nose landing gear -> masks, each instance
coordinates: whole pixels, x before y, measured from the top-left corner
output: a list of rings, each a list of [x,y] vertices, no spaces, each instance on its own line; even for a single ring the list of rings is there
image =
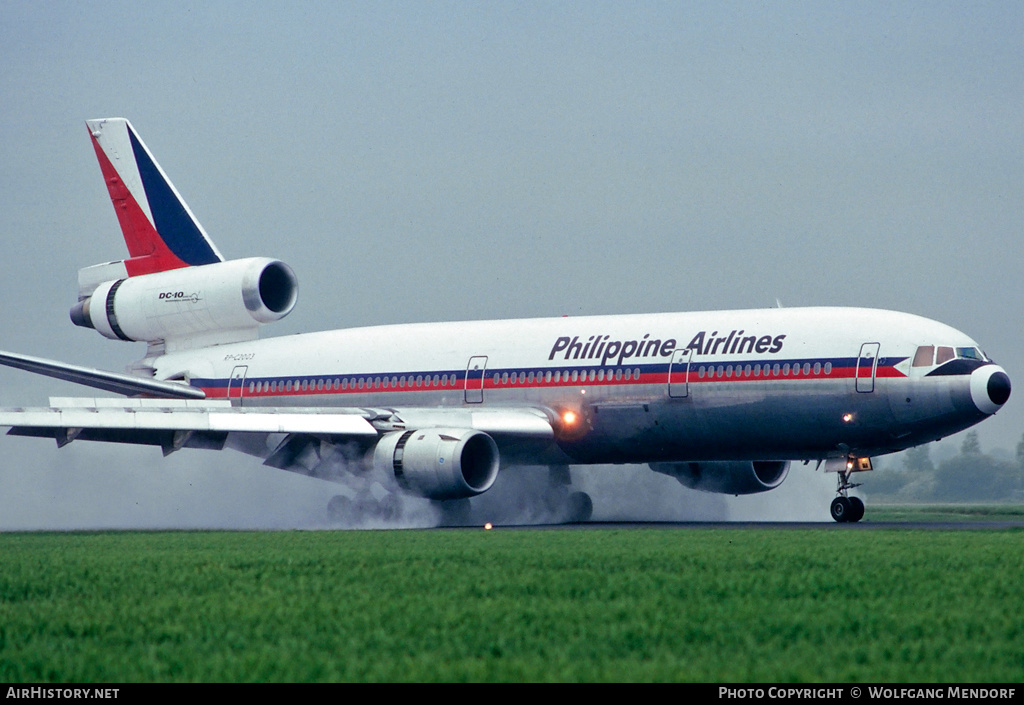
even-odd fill
[[[861,483],[853,483],[849,481],[854,472],[870,471],[872,467],[870,458],[859,458],[851,456],[846,458],[830,459],[825,461],[825,472],[837,472],[837,497],[831,502],[830,509],[831,517],[838,523],[854,523],[859,521],[864,517],[865,505],[859,497],[849,495],[849,490],[857,487]]]
[[[834,520],[841,523],[848,522],[857,522],[862,518],[865,510],[865,506],[862,500],[855,496],[838,496],[832,502],[830,508],[831,515]]]

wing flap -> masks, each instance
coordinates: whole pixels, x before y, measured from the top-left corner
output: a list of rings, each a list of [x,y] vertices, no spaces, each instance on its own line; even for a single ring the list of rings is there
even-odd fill
[[[47,435],[69,429],[87,429],[91,431],[192,432],[221,434],[234,432],[247,433],[296,433],[337,436],[375,436],[379,433],[365,418],[366,412],[360,409],[333,409],[328,412],[267,409],[243,409],[220,403],[181,401],[171,404],[168,400],[54,399],[53,402],[77,402],[40,408],[0,409],[0,426],[11,426],[13,435]]]

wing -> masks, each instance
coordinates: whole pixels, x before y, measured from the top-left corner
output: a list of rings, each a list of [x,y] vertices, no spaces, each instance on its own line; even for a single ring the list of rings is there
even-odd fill
[[[513,451],[524,444],[547,444],[554,436],[551,422],[545,412],[533,408],[480,410],[421,408],[395,409],[339,408],[237,408],[224,400],[88,398],[51,398],[49,407],[0,409],[0,426],[10,426],[9,435],[54,438],[60,447],[77,439],[161,446],[165,455],[183,447],[222,449],[233,436],[232,447],[265,458],[265,465],[291,470],[296,457],[312,443],[346,444],[353,441],[368,449],[384,434],[414,429],[439,428],[473,429],[491,435],[499,446]]]

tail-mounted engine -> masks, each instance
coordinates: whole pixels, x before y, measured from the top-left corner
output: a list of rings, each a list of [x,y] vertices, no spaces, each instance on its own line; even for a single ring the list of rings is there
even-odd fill
[[[130,341],[165,342],[169,347],[188,348],[255,339],[259,324],[280,320],[291,311],[297,299],[297,280],[291,268],[282,262],[265,258],[246,258],[101,282],[70,310],[71,319],[76,325],[95,329],[107,338]]]
[[[789,463],[785,461],[717,461],[713,462],[683,462],[679,463],[661,462],[650,464],[651,470],[674,477],[684,486],[701,491],[735,495],[756,493],[770,490],[780,485],[788,474]]]
[[[401,486],[409,492],[432,499],[447,499],[466,498],[483,493],[493,485],[499,469],[499,454],[495,441],[480,430],[432,428],[428,429],[388,433],[380,439],[373,452],[373,465],[377,469],[393,475]]]

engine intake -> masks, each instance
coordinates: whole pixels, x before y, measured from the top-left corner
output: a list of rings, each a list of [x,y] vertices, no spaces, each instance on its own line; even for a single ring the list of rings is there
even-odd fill
[[[376,469],[392,474],[403,488],[412,493],[431,499],[449,499],[466,498],[483,493],[493,485],[499,469],[499,455],[496,443],[490,436],[480,431],[465,429],[432,428],[385,434],[373,450],[373,464]]]
[[[137,276],[100,283],[89,296],[79,301],[70,311],[71,320],[77,325],[94,329],[110,339],[151,342],[164,341],[171,343],[188,341],[212,344],[252,339],[259,324],[280,320],[292,310],[297,299],[298,286],[294,272],[283,262],[265,258],[248,258]]]
[[[759,493],[773,489],[781,484],[788,474],[789,461],[712,461],[714,462],[650,463],[651,470],[671,476],[687,487],[702,491],[734,495]]]

